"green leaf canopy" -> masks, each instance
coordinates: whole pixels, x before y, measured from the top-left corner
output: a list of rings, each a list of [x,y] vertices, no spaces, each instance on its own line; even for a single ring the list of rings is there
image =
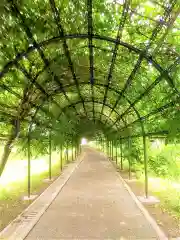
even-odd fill
[[[6,137],[11,145],[18,136],[27,136],[28,129],[33,123],[32,134],[42,137],[46,136],[45,132],[51,129],[57,141],[57,136],[65,141],[71,138],[77,139],[80,132],[89,132],[88,124],[80,130],[81,126],[85,119],[97,126],[92,129],[101,129],[106,136],[121,136],[149,134],[155,132],[177,132],[179,128],[174,126],[179,116],[179,100],[180,68],[179,64],[180,40],[180,5],[178,0],[164,0],[160,1],[152,0],[81,0],[77,1],[69,0],[3,0],[0,4],[0,32],[1,36],[0,45],[0,125],[1,135]]]

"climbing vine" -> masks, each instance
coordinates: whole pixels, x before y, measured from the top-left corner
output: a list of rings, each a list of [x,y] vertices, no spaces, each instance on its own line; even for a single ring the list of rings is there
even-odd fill
[[[177,137],[179,133],[178,123],[179,115],[179,51],[180,33],[179,2],[175,0],[162,1],[118,0],[70,1],[40,0],[36,1],[2,0],[0,6],[0,31],[1,37],[0,48],[0,123],[0,134],[5,141],[4,154],[0,162],[1,173],[11,151],[11,147],[15,144],[21,145],[27,137],[31,126],[31,135],[32,141],[41,141],[42,146],[51,130],[53,145],[58,147],[62,144],[69,144],[80,139],[84,134],[93,137],[95,133],[103,134],[107,139],[137,135],[142,135],[142,123],[146,134],[158,132]]]

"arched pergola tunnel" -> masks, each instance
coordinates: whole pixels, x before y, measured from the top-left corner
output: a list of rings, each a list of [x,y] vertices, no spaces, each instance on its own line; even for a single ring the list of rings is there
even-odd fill
[[[147,164],[148,159],[146,145],[146,138],[150,136],[174,134],[178,134],[178,126],[173,124],[179,117],[179,39],[180,21],[179,17],[180,7],[177,0],[155,1],[106,0],[68,1],[70,2],[52,0],[42,1],[27,1],[21,2],[14,0],[4,0],[0,9],[1,13],[1,43],[0,66],[0,108],[1,136],[6,142],[0,165],[0,175],[2,174],[13,145],[26,140],[28,151],[29,167],[31,157],[30,152],[31,140],[36,139],[47,142],[50,154],[49,163],[51,168],[51,152],[53,147],[75,146],[76,155],[79,148],[80,138],[92,128],[91,137],[97,136],[98,130],[103,133],[103,139],[107,141],[108,146],[122,146],[123,141],[130,141],[134,138],[142,138],[144,154],[145,178],[145,188],[146,196],[148,195]],[[112,150],[108,153],[112,156]]]

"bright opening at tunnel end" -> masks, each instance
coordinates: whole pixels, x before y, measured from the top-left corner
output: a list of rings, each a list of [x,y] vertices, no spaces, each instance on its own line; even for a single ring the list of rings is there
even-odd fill
[[[81,141],[81,145],[85,145],[89,143],[88,142],[86,138],[82,138]]]

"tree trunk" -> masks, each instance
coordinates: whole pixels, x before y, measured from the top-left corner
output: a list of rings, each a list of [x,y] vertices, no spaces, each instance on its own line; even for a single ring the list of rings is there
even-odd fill
[[[12,149],[12,147],[14,143],[14,142],[18,136],[19,134],[19,120],[15,119],[12,127],[11,134],[11,135],[6,143],[4,147],[4,151],[2,157],[0,161],[0,178],[3,172],[7,162]]]

